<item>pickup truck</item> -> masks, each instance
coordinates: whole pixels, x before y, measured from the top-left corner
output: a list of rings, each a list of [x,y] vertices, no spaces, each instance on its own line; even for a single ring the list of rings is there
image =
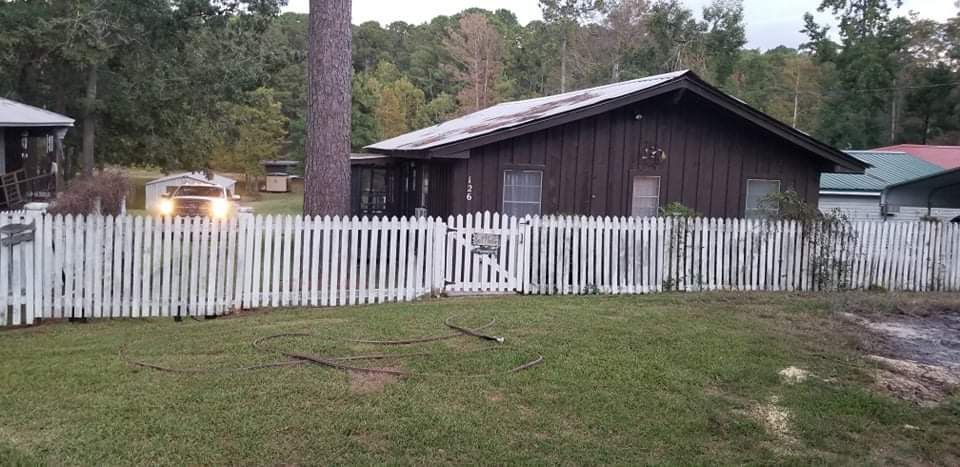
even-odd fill
[[[227,190],[221,186],[200,184],[181,185],[172,192],[162,194],[163,199],[159,202],[159,212],[160,216],[179,217],[209,217],[217,219],[225,219],[235,215],[238,196],[229,196]]]

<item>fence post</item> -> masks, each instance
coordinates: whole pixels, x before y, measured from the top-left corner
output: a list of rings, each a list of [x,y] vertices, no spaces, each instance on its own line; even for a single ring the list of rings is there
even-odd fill
[[[433,249],[431,261],[431,273],[430,280],[431,290],[430,292],[432,297],[439,297],[445,292],[445,274],[444,269],[446,262],[446,256],[454,252],[446,250],[446,238],[448,225],[443,222],[442,218],[438,217],[431,222],[431,233],[433,245]]]

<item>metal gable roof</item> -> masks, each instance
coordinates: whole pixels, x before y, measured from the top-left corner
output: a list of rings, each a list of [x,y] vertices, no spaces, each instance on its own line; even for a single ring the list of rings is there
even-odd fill
[[[702,80],[695,73],[685,70],[556,95],[500,104],[430,127],[395,137],[366,147],[370,152],[393,156],[418,158],[422,157],[469,158],[469,149],[601,113],[667,92],[679,91],[680,95],[688,91],[764,130],[772,133],[831,163],[834,171],[846,173],[862,173],[866,164],[758,110]]]
[[[550,96],[503,103],[430,127],[402,135],[368,146],[367,149],[374,151],[422,151],[463,141],[497,131],[517,127],[535,121],[591,106],[657,86],[675,80],[685,75],[689,72],[685,70]]]
[[[892,185],[941,172],[943,168],[903,152],[861,151],[846,151],[846,153],[872,166],[863,174],[843,174],[825,173],[821,175],[820,189],[824,190],[853,192],[860,191],[879,192]]]
[[[874,151],[889,151],[904,152],[946,169],[960,168],[960,146],[927,145],[913,144],[903,144],[888,147],[875,149]]]
[[[0,98],[0,127],[73,127],[75,120],[68,117],[36,107],[14,101],[8,99]]]
[[[213,180],[208,180],[203,172],[185,172],[183,173],[178,173],[165,176],[146,182],[146,185],[152,185],[171,181],[183,178],[185,178],[193,180],[203,184],[215,184],[227,187],[234,185],[237,180],[217,174],[214,174]]]
[[[884,190],[882,202],[886,204],[904,206],[927,206],[933,208],[942,208],[953,209],[960,208],[960,168],[955,168],[890,186]]]

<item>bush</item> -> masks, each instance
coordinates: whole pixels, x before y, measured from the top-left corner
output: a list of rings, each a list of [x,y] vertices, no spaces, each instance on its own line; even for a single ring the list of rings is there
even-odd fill
[[[824,217],[816,207],[808,204],[797,192],[791,190],[789,191],[772,193],[763,198],[760,202],[760,206],[771,213],[768,217],[772,220],[791,220],[806,223],[820,221]]]
[[[101,213],[107,215],[121,215],[122,205],[129,191],[129,182],[126,175],[118,171],[104,171],[92,177],[79,178],[72,181],[64,192],[60,194],[49,211],[52,214],[63,214],[82,215],[95,213],[96,200],[100,198]]]
[[[661,216],[670,217],[693,218],[702,216],[700,215],[702,214],[678,202],[672,202],[658,209]]]

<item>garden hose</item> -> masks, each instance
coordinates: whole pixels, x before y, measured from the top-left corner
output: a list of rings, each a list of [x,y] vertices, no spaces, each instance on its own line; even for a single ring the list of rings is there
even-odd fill
[[[323,337],[313,333],[280,333],[255,339],[251,344],[257,351],[265,353],[278,353],[290,360],[233,368],[173,368],[129,358],[126,351],[126,345],[122,346],[118,352],[120,359],[129,365],[163,372],[194,375],[203,374],[241,372],[312,364],[350,372],[363,373],[384,374],[397,377],[426,376],[453,376],[434,373],[417,373],[391,369],[369,368],[355,366],[345,363],[352,361],[409,358],[437,355],[437,352],[421,352],[397,354],[352,355],[339,357],[316,355],[268,348],[264,344],[269,341],[297,337]],[[350,340],[346,342],[389,346],[410,345],[433,342],[467,336],[500,343],[505,342],[503,337],[487,335],[479,332],[495,325],[495,320],[476,328],[471,329],[454,324],[454,317],[448,317],[443,324],[457,332],[451,334],[410,339],[372,340]],[[458,376],[464,378],[489,377],[494,375],[515,373],[535,367],[543,363],[545,358],[539,354],[536,358],[505,372],[496,372]],[[501,350],[507,346],[499,346],[456,353],[461,354]]]

